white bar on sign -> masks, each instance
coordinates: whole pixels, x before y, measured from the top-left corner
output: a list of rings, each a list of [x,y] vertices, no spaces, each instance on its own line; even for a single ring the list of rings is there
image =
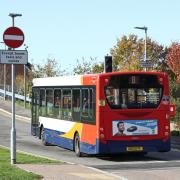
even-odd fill
[[[23,40],[23,36],[19,35],[4,35],[4,39],[9,40],[21,40],[22,41]]]

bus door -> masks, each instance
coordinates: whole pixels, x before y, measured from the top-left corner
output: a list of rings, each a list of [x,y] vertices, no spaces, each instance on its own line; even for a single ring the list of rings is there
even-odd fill
[[[39,136],[39,89],[35,88],[33,88],[32,103],[32,117],[31,130],[31,134],[35,136]]]

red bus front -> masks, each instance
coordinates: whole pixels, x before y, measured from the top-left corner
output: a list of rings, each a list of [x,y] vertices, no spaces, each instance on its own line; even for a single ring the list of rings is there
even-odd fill
[[[98,95],[99,103],[97,115],[98,121],[98,128],[97,149],[97,153],[109,153],[132,152],[166,152],[170,150],[170,132],[169,97],[169,90],[168,77],[166,73],[144,72],[139,72],[133,73],[110,73],[99,75],[99,83],[97,89],[99,89],[97,93]]]

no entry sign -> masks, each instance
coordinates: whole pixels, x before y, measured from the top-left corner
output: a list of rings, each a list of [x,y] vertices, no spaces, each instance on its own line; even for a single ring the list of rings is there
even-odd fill
[[[24,34],[22,30],[16,27],[10,27],[6,29],[3,35],[3,38],[4,42],[8,47],[13,48],[17,48],[21,46],[23,44],[24,40]]]

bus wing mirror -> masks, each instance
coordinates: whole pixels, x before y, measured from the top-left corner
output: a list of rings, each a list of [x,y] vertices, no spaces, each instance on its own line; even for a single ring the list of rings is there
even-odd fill
[[[176,105],[174,104],[170,104],[169,109],[171,119],[172,118],[175,116],[176,112]]]

